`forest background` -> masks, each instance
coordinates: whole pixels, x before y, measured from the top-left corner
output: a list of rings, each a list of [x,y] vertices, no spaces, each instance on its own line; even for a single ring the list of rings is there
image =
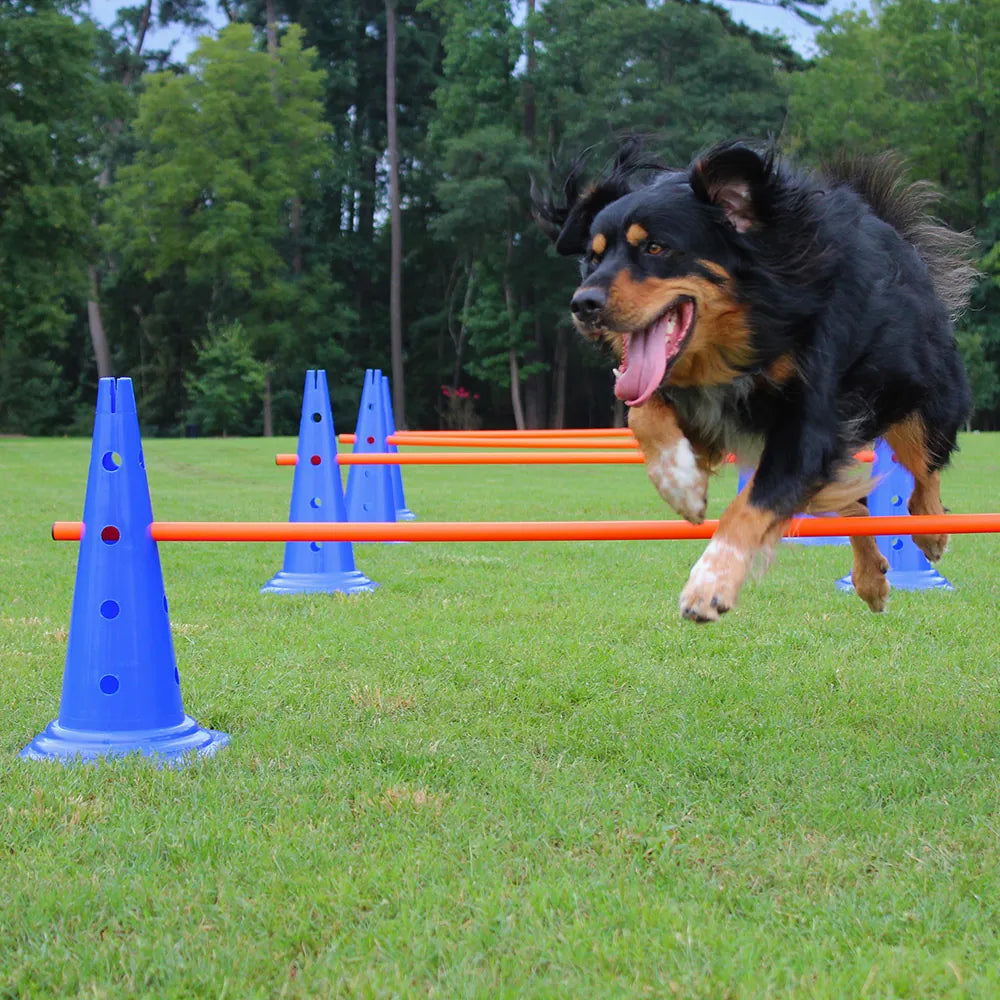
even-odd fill
[[[338,420],[356,409],[365,367],[391,373],[397,425],[414,427],[596,426],[619,422],[609,364],[574,334],[566,305],[576,279],[575,263],[557,257],[531,215],[531,182],[555,185],[582,150],[599,171],[624,132],[644,132],[663,159],[681,165],[717,138],[775,136],[783,149],[808,162],[893,148],[943,192],[939,216],[977,235],[983,279],[957,333],[975,393],[974,428],[1000,428],[1000,0],[894,0],[826,16],[821,5],[778,1],[819,28],[808,59],[781,37],[749,29],[715,3],[658,0],[180,0],[121,7],[111,27],[98,26],[75,0],[0,0],[0,433],[89,434],[99,375],[129,375],[135,383],[146,435],[295,433],[305,369],[325,367]],[[183,61],[147,43],[154,27],[206,32]]]

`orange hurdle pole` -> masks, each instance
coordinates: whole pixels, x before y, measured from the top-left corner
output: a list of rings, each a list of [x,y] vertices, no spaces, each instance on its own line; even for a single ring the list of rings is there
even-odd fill
[[[517,453],[508,452],[492,453],[354,453],[337,455],[337,464],[348,466],[357,465],[517,465],[566,464],[642,464],[644,460],[640,452],[581,452]],[[298,457],[294,452],[275,455],[275,464],[279,466],[296,466]]]
[[[589,441],[582,438],[522,438],[509,436],[472,439],[458,435],[420,435],[411,432],[404,437],[399,435],[391,435],[386,438],[386,444],[432,447],[521,448],[597,448],[638,450],[638,444],[634,438],[605,438]]]
[[[341,465],[526,465],[616,464],[643,464],[643,455],[636,448],[631,451],[565,452],[553,451],[545,453],[515,452],[486,453],[482,452],[408,453],[355,453],[337,455],[336,462]],[[299,457],[294,453],[280,453],[275,455],[275,464],[279,466],[296,466]],[[862,462],[872,461],[870,452],[859,452],[855,457]],[[727,461],[732,462],[735,458],[728,456]]]
[[[682,521],[641,520],[637,521],[429,522],[152,522],[147,530],[154,541],[258,542],[321,541],[499,542],[665,540],[710,539],[719,521],[707,521],[698,526]],[[877,536],[884,535],[1000,533],[1000,514],[950,514],[946,515],[905,515],[855,518],[825,517],[791,520],[785,536],[818,537],[836,535]],[[78,541],[82,537],[83,523],[79,521],[56,521],[52,527],[53,540]]]
[[[398,446],[445,447],[486,449],[491,448],[550,449],[601,449],[638,451],[638,444],[634,437],[609,438],[601,441],[587,441],[581,438],[543,438],[525,439],[509,436],[499,436],[479,439],[441,432],[430,434],[400,433],[386,437],[387,444]],[[874,459],[874,450],[866,449],[855,453],[855,460],[871,463]],[[338,435],[338,441],[342,443],[353,443],[354,435]],[[729,455],[725,461],[730,462],[735,459]]]
[[[460,437],[473,442],[487,439],[508,437],[520,440],[544,439],[599,438],[634,438],[630,428],[617,428],[573,429],[483,430],[474,431],[468,430],[400,430],[395,432],[393,436],[401,439],[413,436],[424,437]],[[355,437],[354,433],[343,433],[338,435],[338,442],[346,444],[355,444]]]

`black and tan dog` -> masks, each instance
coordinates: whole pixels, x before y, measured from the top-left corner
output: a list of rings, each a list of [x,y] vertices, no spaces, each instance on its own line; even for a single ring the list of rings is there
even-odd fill
[[[942,513],[938,474],[955,448],[957,432],[970,408],[970,391],[956,345],[951,319],[965,306],[976,273],[968,260],[972,242],[927,216],[933,196],[927,185],[903,183],[897,160],[886,157],[819,175],[791,168],[772,151],[727,142],[713,148],[682,172],[640,162],[636,146],[623,151],[610,175],[584,192],[570,179],[564,205],[539,204],[539,217],[562,254],[582,256],[583,280],[570,301],[574,320],[583,335],[608,342],[619,360],[615,393],[629,405],[629,423],[644,454],[648,476],[666,502],[692,523],[704,519],[709,472],[731,451],[757,472],[723,514],[718,530],[691,572],[680,598],[681,614],[697,621],[715,620],[733,605],[755,557],[770,555],[790,516],[801,511],[863,515],[869,485],[851,463],[855,450],[883,435],[915,479],[910,513]],[[852,538],[854,588],[874,611],[883,611],[887,598],[886,563],[872,538]],[[932,561],[942,556],[948,536],[932,535],[914,539]]]

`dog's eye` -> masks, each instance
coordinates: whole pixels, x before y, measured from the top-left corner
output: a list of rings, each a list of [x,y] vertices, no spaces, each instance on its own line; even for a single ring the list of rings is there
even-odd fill
[[[651,241],[646,244],[645,249],[646,253],[656,256],[665,252],[665,248],[660,244]]]

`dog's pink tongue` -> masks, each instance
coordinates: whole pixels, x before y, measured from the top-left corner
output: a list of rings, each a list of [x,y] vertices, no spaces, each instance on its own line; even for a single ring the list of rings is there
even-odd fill
[[[631,406],[639,406],[649,398],[660,384],[666,371],[667,359],[665,328],[669,320],[665,316],[643,332],[625,336],[626,366],[617,379],[614,391],[617,397]]]

